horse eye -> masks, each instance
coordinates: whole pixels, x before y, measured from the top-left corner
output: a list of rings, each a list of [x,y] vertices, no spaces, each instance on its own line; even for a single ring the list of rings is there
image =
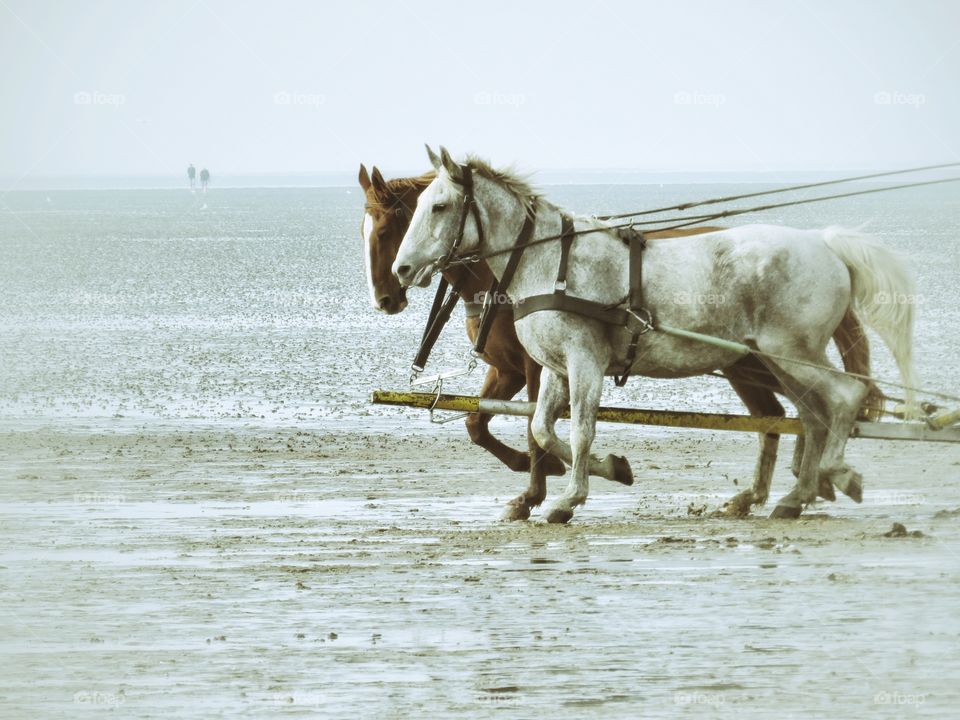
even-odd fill
[[[401,207],[396,207],[394,210],[395,215],[399,216],[403,216],[404,214],[404,209]]]
[[[433,206],[432,211],[435,213],[440,212],[446,209],[447,205],[446,203],[438,203]]]

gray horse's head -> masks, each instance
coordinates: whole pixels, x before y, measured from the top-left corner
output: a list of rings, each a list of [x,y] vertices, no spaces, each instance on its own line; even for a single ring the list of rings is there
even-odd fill
[[[427,153],[438,176],[424,189],[419,198],[411,222],[398,251],[392,270],[404,287],[415,286],[426,287],[430,282],[431,277],[451,251],[458,238],[460,218],[467,200],[463,185],[463,169],[451,157],[443,146],[439,157],[427,146]],[[458,251],[465,252],[476,249],[479,237],[473,217],[468,217]]]

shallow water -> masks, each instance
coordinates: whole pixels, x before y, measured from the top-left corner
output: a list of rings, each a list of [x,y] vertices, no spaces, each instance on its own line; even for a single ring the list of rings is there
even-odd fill
[[[494,717],[540,718],[546,709],[585,716],[855,717],[948,716],[957,704],[960,558],[960,450],[951,448],[917,474],[918,450],[879,443],[852,445],[851,458],[870,480],[865,503],[822,504],[797,522],[708,517],[748,477],[754,440],[729,434],[676,432],[653,448],[630,431],[610,430],[607,439],[632,457],[638,482],[632,489],[595,482],[591,498],[570,527],[496,522],[501,506],[522,484],[477,451],[464,472],[459,440],[427,435],[419,439],[346,433],[330,436],[295,429],[189,429],[152,423],[133,433],[69,432],[52,429],[0,434],[9,475],[0,484],[4,544],[0,554],[0,636],[2,717],[70,718],[111,708],[122,717]],[[894,521],[923,537],[884,538]],[[707,506],[707,514],[690,515],[687,507]]]

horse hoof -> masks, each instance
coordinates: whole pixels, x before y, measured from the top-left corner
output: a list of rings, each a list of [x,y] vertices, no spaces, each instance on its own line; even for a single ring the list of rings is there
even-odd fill
[[[634,477],[628,460],[622,456],[615,456],[611,455],[613,470],[612,475],[612,479],[617,482],[625,485],[630,486],[634,483]]]
[[[546,517],[548,523],[555,524],[565,524],[571,520],[573,516],[572,510],[561,508],[553,508]]]
[[[861,478],[858,476],[850,479],[850,480],[847,486],[843,491],[845,494],[857,503],[862,503],[863,499],[863,488]]]
[[[519,521],[524,521],[529,519],[530,515],[530,508],[526,503],[518,502],[512,502],[507,505],[501,519],[508,522]]]
[[[749,516],[753,500],[753,496],[751,491],[745,491],[735,496],[724,505],[721,516],[736,518],[740,518]]]
[[[547,476],[563,476],[566,472],[566,466],[560,459],[555,456],[547,454],[541,461],[544,466],[544,471]]]
[[[843,482],[837,485],[842,492],[856,502],[861,503],[863,499],[863,492],[862,475],[854,470],[847,468],[845,473],[841,477]]]
[[[795,519],[800,517],[801,513],[801,509],[799,506],[785,505],[777,505],[769,517],[772,519]]]

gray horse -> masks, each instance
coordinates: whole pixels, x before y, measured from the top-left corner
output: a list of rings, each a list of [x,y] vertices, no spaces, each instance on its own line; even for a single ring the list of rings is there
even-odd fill
[[[816,497],[820,483],[833,483],[842,490],[860,483],[860,475],[844,462],[843,451],[867,388],[863,381],[832,371],[825,350],[845,311],[853,307],[893,353],[905,385],[914,386],[912,371],[913,306],[894,300],[913,295],[913,281],[902,259],[865,235],[844,229],[802,230],[770,225],[751,225],[695,237],[650,243],[643,256],[643,301],[654,323],[753,346],[796,408],[804,430],[804,445],[795,488],[778,502],[773,517],[795,517]],[[616,464],[612,455],[601,461],[590,455],[604,376],[623,372],[633,331],[573,312],[544,309],[523,316],[516,324],[517,335],[529,354],[545,367],[532,428],[538,443],[573,467],[569,485],[547,513],[548,522],[567,522],[587,498],[589,473],[611,478]],[[459,166],[442,147],[440,158],[427,149],[438,176],[422,193],[392,269],[404,286],[427,286],[434,272],[453,259],[453,253],[482,252],[496,277],[503,276],[509,252],[529,217],[534,219],[534,238],[561,234],[561,210],[534,192],[526,182],[509,171],[498,171],[473,156]],[[590,217],[573,216],[575,231],[566,279],[567,293],[609,307],[625,306],[629,291],[629,251],[607,224]],[[731,367],[744,356],[732,347],[651,331],[641,337],[630,373],[655,378],[682,378]],[[528,246],[506,291],[517,306],[530,297],[554,292],[561,243],[554,241]],[[569,445],[557,437],[555,423],[569,402],[571,413]],[[464,176],[469,167],[474,208],[467,212]],[[711,302],[691,302],[688,298],[710,298]]]

